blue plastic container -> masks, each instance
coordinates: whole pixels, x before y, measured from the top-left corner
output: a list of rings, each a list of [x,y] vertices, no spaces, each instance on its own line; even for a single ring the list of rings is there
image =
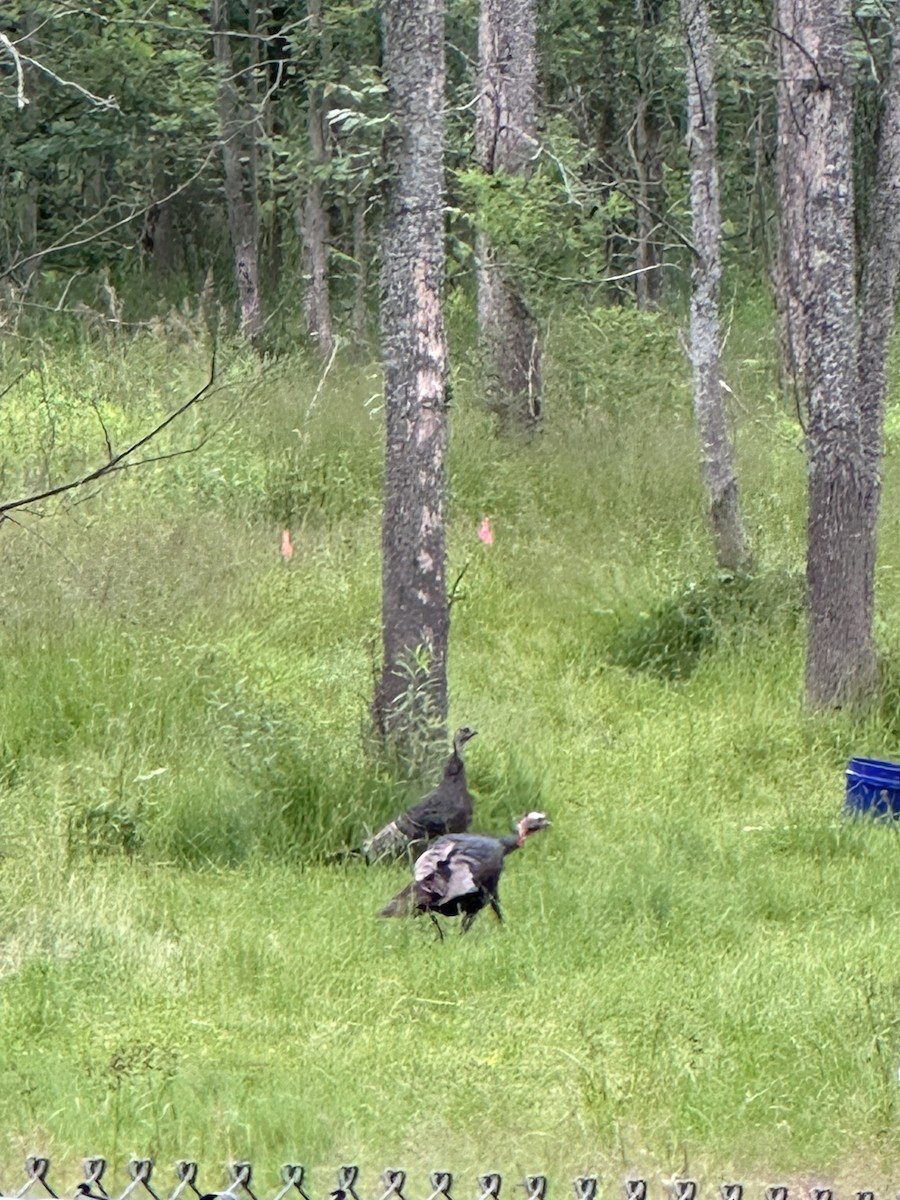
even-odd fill
[[[868,758],[851,758],[847,771],[846,806],[848,813],[878,817],[900,818],[900,764],[888,761]]]

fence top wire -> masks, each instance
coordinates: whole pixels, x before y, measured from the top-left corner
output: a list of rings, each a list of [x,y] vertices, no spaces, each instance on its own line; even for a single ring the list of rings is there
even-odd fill
[[[198,1162],[186,1160],[175,1162],[173,1183],[162,1183],[151,1159],[132,1159],[127,1166],[128,1181],[123,1190],[110,1192],[106,1185],[108,1161],[100,1156],[83,1159],[83,1178],[67,1189],[55,1190],[49,1181],[51,1162],[47,1156],[31,1155],[24,1162],[24,1182],[9,1192],[0,1187],[0,1198],[11,1200],[152,1200],[316,1200],[305,1188],[306,1170],[302,1164],[288,1163],[280,1168],[278,1189],[271,1197],[257,1193],[252,1163],[244,1161],[228,1164],[224,1186],[210,1190],[200,1186]],[[388,1168],[381,1173],[378,1191],[363,1197],[358,1189],[360,1169],[357,1165],[341,1165],[336,1172],[336,1187],[318,1193],[321,1200],[410,1200],[405,1170]],[[448,1171],[434,1170],[428,1180],[430,1191],[416,1194],[423,1200],[501,1200],[504,1179],[498,1171],[478,1175],[474,1186],[461,1187],[453,1194],[454,1176]],[[830,1187],[814,1186],[806,1190],[781,1184],[765,1187],[759,1200],[836,1200]],[[700,1187],[694,1179],[680,1178],[660,1188],[662,1200],[700,1200]],[[646,1179],[634,1178],[611,1184],[617,1200],[648,1200],[649,1190]],[[528,1175],[511,1185],[525,1190],[524,1200],[548,1200],[548,1179],[544,1174]],[[601,1183],[596,1175],[576,1176],[571,1182],[575,1200],[597,1200]],[[749,1200],[744,1183],[730,1182],[721,1184],[715,1197],[710,1188],[701,1200]],[[877,1200],[875,1191],[867,1188],[849,1191],[841,1200]],[[515,1200],[507,1194],[502,1200]]]

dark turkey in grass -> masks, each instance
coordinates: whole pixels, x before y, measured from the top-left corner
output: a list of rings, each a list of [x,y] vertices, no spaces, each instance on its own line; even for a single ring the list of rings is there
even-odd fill
[[[379,915],[385,917],[428,914],[443,939],[443,932],[436,915],[453,916],[462,914],[461,933],[467,932],[480,910],[490,905],[499,920],[503,920],[498,893],[498,886],[507,855],[522,846],[528,837],[550,825],[550,819],[542,812],[530,812],[516,823],[516,833],[498,838],[474,834],[452,834],[441,837],[420,855],[414,866],[414,879],[383,908]]]
[[[453,748],[444,768],[441,780],[435,789],[368,839],[362,846],[362,853],[369,863],[396,858],[407,853],[414,855],[422,851],[429,841],[446,834],[466,832],[471,822],[474,802],[468,788],[462,749],[478,732],[465,725],[456,731],[453,741]]]

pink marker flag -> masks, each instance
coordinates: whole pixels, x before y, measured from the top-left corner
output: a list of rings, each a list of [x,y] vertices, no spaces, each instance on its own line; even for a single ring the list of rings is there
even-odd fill
[[[280,553],[285,562],[290,562],[294,552],[292,543],[291,534],[289,529],[283,529],[281,537],[281,542]]]
[[[493,545],[493,532],[491,526],[489,517],[485,516],[482,521],[477,535],[484,544],[489,545]]]

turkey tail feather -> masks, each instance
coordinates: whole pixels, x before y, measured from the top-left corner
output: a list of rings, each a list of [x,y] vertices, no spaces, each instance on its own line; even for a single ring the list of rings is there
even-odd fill
[[[410,915],[414,910],[414,884],[410,883],[390,900],[380,912],[379,917],[397,917]]]
[[[382,858],[392,858],[397,857],[405,851],[409,844],[409,839],[401,830],[396,821],[392,821],[364,843],[361,849],[362,854],[370,864]]]

